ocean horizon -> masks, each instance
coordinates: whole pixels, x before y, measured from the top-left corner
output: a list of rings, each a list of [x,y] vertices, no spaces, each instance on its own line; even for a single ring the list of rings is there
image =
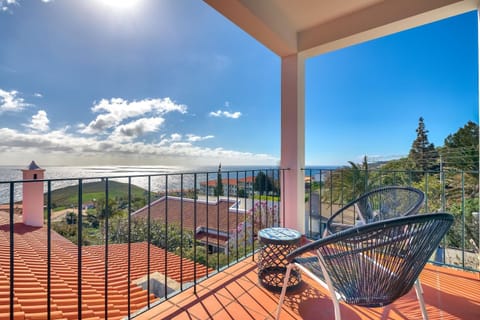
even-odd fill
[[[44,179],[52,179],[57,181],[52,181],[52,191],[57,189],[76,184],[81,177],[85,182],[92,181],[107,177],[120,182],[128,182],[127,176],[134,176],[131,183],[147,190],[149,184],[147,176],[151,175],[150,185],[151,191],[157,192],[165,188],[167,183],[170,190],[180,189],[181,173],[193,173],[197,172],[201,173],[199,180],[205,180],[207,177],[206,173],[209,173],[208,178],[209,180],[217,178],[215,174],[218,170],[218,165],[212,166],[184,167],[186,166],[150,165],[131,166],[125,165],[85,166],[47,166],[41,166],[45,171]],[[22,169],[27,169],[27,166],[11,165],[0,165],[0,204],[9,203],[9,190],[10,182],[15,182],[14,198],[16,202],[22,200],[22,184],[18,182],[22,180]],[[234,166],[222,165],[222,172],[247,171],[247,176],[252,171],[259,169],[275,169],[279,166],[264,166],[252,165]],[[183,176],[184,187],[193,186],[193,175]],[[307,169],[311,168],[320,169],[333,169],[337,166],[307,166]],[[168,182],[165,181],[166,174],[169,174]]]

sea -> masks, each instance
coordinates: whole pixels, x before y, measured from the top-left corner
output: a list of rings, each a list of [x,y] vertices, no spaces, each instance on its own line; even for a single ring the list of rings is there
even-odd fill
[[[171,190],[178,190],[182,187],[186,189],[193,186],[195,179],[197,183],[203,180],[207,180],[215,179],[218,166],[192,167],[171,166],[159,165],[153,166],[151,165],[147,166],[40,166],[45,170],[44,175],[44,179],[53,179],[51,183],[51,191],[68,186],[78,184],[78,179],[82,178],[83,183],[99,181],[103,178],[108,177],[116,181],[128,183],[128,176],[134,176],[130,182],[135,185],[154,192],[158,192],[166,189]],[[8,203],[10,196],[10,182],[22,181],[22,169],[26,169],[26,166],[5,166],[0,166],[0,204]],[[273,166],[222,166],[222,172],[233,171],[240,170],[250,172],[256,169],[264,169],[277,168]],[[14,201],[21,201],[22,197],[22,183],[16,182],[14,185]],[[194,178],[193,172],[202,172]],[[44,190],[47,191],[47,183],[45,182]]]

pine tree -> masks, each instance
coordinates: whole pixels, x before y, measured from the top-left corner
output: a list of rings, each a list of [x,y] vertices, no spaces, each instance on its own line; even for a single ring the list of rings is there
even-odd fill
[[[223,196],[224,194],[223,184],[222,179],[221,168],[221,164],[219,164],[219,166],[217,174],[217,184],[214,190],[215,192],[214,191],[215,196]]]
[[[439,156],[434,144],[429,142],[427,134],[429,130],[426,130],[423,117],[420,117],[418,127],[416,130],[417,134],[417,138],[413,141],[412,146],[409,153],[409,157],[414,163],[414,169],[426,172],[424,171],[434,170],[438,168],[438,164],[437,161]]]

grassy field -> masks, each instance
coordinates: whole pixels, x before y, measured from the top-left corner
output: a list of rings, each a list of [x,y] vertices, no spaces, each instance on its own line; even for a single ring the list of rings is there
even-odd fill
[[[78,186],[70,186],[52,191],[51,196],[53,207],[57,210],[68,208],[72,206],[78,206]],[[83,184],[82,201],[83,204],[105,199],[105,182],[93,182]],[[114,181],[109,181],[109,199],[128,199],[128,184]],[[132,199],[145,198],[148,192],[144,189],[134,185],[131,185],[131,193]],[[47,204],[47,194],[45,194],[45,204]]]

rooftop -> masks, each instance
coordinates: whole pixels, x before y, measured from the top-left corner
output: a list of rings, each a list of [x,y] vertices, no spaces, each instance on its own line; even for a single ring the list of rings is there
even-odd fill
[[[245,211],[238,209],[230,209],[236,201],[221,199],[217,202],[215,197],[214,201],[196,200],[184,198],[172,197],[163,197],[155,201],[149,206],[139,209],[131,215],[140,218],[147,218],[149,208],[151,219],[163,222],[167,219],[169,223],[176,223],[179,225],[183,220],[183,227],[187,230],[194,231],[201,226],[225,232],[236,228],[244,219]],[[168,207],[168,215],[164,214],[167,212]]]
[[[108,318],[118,319],[128,314],[128,292],[130,292],[131,312],[139,310],[147,305],[148,293],[141,285],[145,280],[148,269],[152,278],[159,282],[166,281],[173,292],[181,282],[188,283],[194,280],[194,264],[191,260],[185,259],[145,242],[126,244],[108,244],[108,293],[105,289],[105,246],[82,246],[82,317],[90,319],[103,319],[105,312],[105,296],[108,295]],[[27,226],[22,223],[14,223],[15,256],[14,263],[14,286],[15,296],[14,301],[15,319],[47,319],[47,227],[36,228]],[[78,278],[77,274],[78,260],[78,246],[53,231],[51,235],[51,299],[53,319],[76,319],[78,315]],[[1,245],[0,250],[0,319],[9,319],[9,283],[10,253],[8,245]],[[0,210],[0,243],[9,244],[9,223],[7,214]],[[206,275],[207,269],[204,265],[197,264],[196,272]],[[129,246],[131,251],[130,280],[128,284],[128,250]],[[148,250],[154,259],[150,259],[150,267],[147,262]],[[150,302],[158,298],[150,293]]]

